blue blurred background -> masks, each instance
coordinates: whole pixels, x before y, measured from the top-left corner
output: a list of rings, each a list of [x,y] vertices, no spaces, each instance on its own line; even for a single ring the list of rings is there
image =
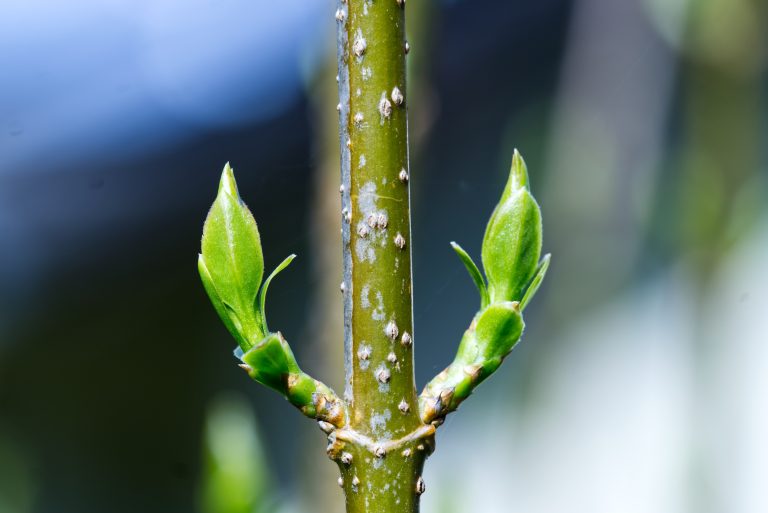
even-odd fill
[[[768,298],[767,5],[762,0],[415,0],[407,3],[412,166],[417,382],[422,385],[451,360],[458,338],[478,305],[472,284],[447,244],[454,239],[477,255],[484,226],[505,180],[514,146],[524,153],[544,216],[545,250],[554,254],[548,279],[528,312],[525,339],[494,377],[443,426],[426,472],[425,512],[624,513],[763,513],[768,510]],[[338,387],[342,380],[339,216],[333,2],[329,0],[67,0],[5,0],[0,3],[0,513],[180,512],[223,513],[342,511],[334,466],[325,460],[323,434],[274,394],[253,384],[234,366],[233,343],[213,312],[196,275],[200,231],[225,161],[234,165],[242,193],[260,224],[267,268],[294,251],[300,257],[270,290],[270,323],[284,332],[307,371]]]

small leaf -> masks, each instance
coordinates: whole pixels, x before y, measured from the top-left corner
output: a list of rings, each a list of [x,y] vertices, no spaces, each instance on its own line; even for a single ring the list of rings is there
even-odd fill
[[[501,198],[488,223],[482,245],[482,260],[488,282],[488,289],[491,302],[518,301],[522,299],[524,288],[531,280],[535,272],[540,257],[542,233],[540,208],[528,189],[527,169],[521,156],[515,151],[509,179]]]
[[[465,250],[455,242],[451,242],[450,244],[461,260],[472,278],[480,294],[481,300],[481,309],[484,309],[489,303],[489,297],[484,278],[475,263]]]
[[[264,333],[269,333],[269,331],[266,319],[265,303],[267,290],[273,278],[283,270],[296,258],[296,254],[291,254],[280,263],[265,281],[261,289],[259,297],[261,322]]]
[[[521,311],[525,309],[527,305],[536,293],[546,274],[550,263],[551,254],[546,254],[540,263],[535,275],[528,287],[520,303],[520,307]]]
[[[210,280],[221,301],[235,312],[241,323],[241,338],[248,340],[258,340],[264,337],[255,308],[255,302],[263,274],[263,259],[260,239],[256,223],[250,212],[239,196],[232,168],[227,164],[222,173],[218,193],[205,222],[201,244],[204,261]]]

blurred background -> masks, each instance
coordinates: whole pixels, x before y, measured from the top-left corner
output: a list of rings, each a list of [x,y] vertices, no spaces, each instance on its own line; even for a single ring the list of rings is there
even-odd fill
[[[442,427],[426,472],[425,512],[620,513],[763,513],[768,511],[768,102],[768,8],[762,0],[416,0],[407,2],[410,71],[408,89],[411,129],[417,379],[419,387],[451,361],[460,334],[479,305],[473,285],[447,243],[453,239],[478,256],[485,223],[504,185],[514,146],[523,151],[544,216],[545,250],[554,254],[548,278],[526,315],[528,328],[522,342],[499,372]],[[195,268],[201,228],[225,161],[233,162],[243,196],[259,221],[268,269],[294,251],[300,257],[270,290],[270,323],[285,333],[305,370],[338,388],[342,382],[339,214],[333,2],[329,0],[5,0],[0,3],[0,513],[237,513],[342,511],[335,466],[325,459],[323,434],[272,392],[254,384],[235,365],[232,341],[206,298]]]

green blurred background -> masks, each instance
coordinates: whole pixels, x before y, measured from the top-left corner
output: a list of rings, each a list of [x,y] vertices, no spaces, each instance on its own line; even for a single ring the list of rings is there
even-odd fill
[[[437,451],[427,464],[424,512],[625,513],[763,513],[768,510],[768,166],[767,122],[768,5],[762,0],[415,0],[407,2],[410,70],[408,92],[411,127],[417,381],[420,386],[451,361],[460,334],[478,305],[473,285],[447,243],[454,239],[477,256],[486,220],[501,191],[515,146],[526,156],[534,193],[543,208],[546,250],[554,256],[546,282],[528,311],[526,336],[499,372],[439,430]],[[324,456],[324,435],[280,398],[252,382],[236,367],[231,340],[206,299],[195,268],[201,228],[225,161],[235,166],[241,193],[259,221],[268,269],[294,251],[300,256],[270,289],[270,324],[284,332],[305,369],[337,388],[342,383],[339,214],[333,2],[329,0],[165,0],[4,0],[0,10],[0,513],[235,513],[343,511],[334,467]]]

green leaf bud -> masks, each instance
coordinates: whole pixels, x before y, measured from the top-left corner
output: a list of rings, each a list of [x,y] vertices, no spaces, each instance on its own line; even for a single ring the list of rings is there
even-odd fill
[[[541,215],[539,207],[529,190],[527,168],[521,155],[515,149],[509,178],[499,203],[496,207],[488,223],[482,245],[482,261],[488,281],[490,299],[492,303],[508,301],[521,301],[526,288],[536,271],[541,251],[542,237]]]
[[[204,226],[198,267],[206,290],[214,306],[230,332],[237,331],[238,335],[233,334],[244,351],[265,336],[265,330],[255,303],[262,278],[264,265],[259,234],[254,218],[239,196],[232,168],[227,162],[222,174],[217,196],[209,212]]]

